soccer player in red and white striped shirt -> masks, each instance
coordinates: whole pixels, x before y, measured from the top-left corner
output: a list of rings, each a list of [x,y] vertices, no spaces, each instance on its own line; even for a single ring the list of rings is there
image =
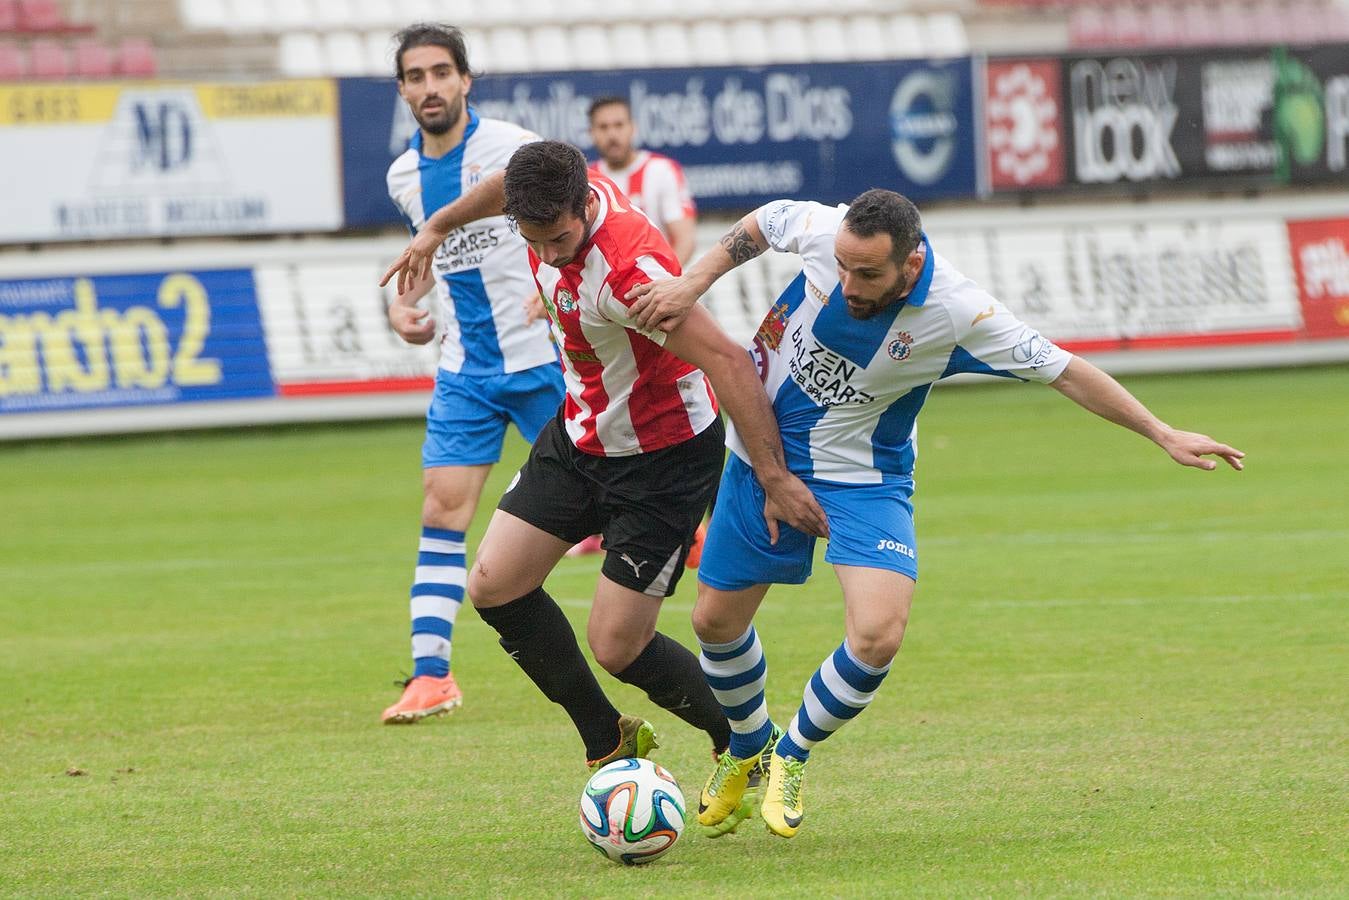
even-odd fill
[[[434,230],[456,228],[465,216],[507,211],[530,247],[530,258],[562,355],[568,396],[557,418],[540,433],[523,468],[502,499],[479,547],[467,590],[482,619],[498,631],[504,648],[549,699],[563,706],[575,723],[592,769],[618,758],[644,755],[656,744],[650,724],[635,716],[620,716],[592,674],[563,612],[541,586],[566,549],[590,533],[602,533],[606,550],[587,628],[588,641],[597,663],[620,680],[645,690],[651,700],[709,734],[718,752],[729,744],[729,728],[692,652],[655,630],[662,599],[672,593],[683,570],[682,561],[722,468],[724,432],[716,410],[718,396],[750,446],[751,461],[765,494],[764,516],[773,533],[781,520],[812,534],[827,534],[825,515],[802,482],[787,471],[771,407],[750,357],[700,309],[669,333],[636,330],[623,299],[630,287],[679,273],[679,265],[665,239],[605,177],[588,175],[583,155],[568,144],[546,141],[525,145],[513,154],[502,179],[488,179],[475,191],[438,212],[430,224]],[[418,275],[423,247],[415,241],[385,277]]]
[[[591,164],[591,171],[609,178],[630,201],[648,216],[669,242],[682,266],[690,259],[695,247],[696,207],[680,164],[669,157],[636,147],[636,133],[629,102],[621,96],[604,96],[593,101],[588,111],[590,134],[600,158]]]

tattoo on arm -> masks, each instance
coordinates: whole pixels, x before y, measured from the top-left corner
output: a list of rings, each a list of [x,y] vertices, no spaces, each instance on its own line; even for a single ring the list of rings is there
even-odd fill
[[[741,223],[737,223],[734,228],[720,239],[719,243],[726,250],[734,265],[739,265],[758,256],[763,252]]]

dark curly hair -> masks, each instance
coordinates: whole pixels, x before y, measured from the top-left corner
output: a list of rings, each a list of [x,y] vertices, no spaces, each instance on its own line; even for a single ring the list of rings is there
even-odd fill
[[[567,143],[556,141],[539,141],[525,144],[515,151],[508,163],[505,173],[505,213],[517,220],[535,225],[546,225],[556,222],[565,211],[583,220],[589,191],[589,182],[585,158],[579,150]]]
[[[416,23],[405,28],[396,34],[393,39],[398,43],[394,58],[396,69],[396,77],[400,82],[404,79],[403,56],[408,50],[424,46],[439,46],[448,51],[460,75],[477,78],[478,73],[470,69],[464,36],[460,29],[453,26],[435,23]]]
[[[922,224],[919,212],[915,205],[903,195],[884,189],[873,188],[863,193],[852,201],[843,221],[850,231],[860,237],[870,237],[879,233],[888,234],[892,241],[892,258],[901,263],[917,248],[921,239]]]

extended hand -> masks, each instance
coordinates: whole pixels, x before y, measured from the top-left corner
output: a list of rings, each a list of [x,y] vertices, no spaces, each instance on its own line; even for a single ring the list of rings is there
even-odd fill
[[[1243,469],[1244,452],[1216,441],[1207,435],[1183,431],[1171,430],[1158,442],[1175,461],[1183,465],[1209,470],[1216,469],[1217,461],[1203,458],[1210,455],[1222,458],[1234,469],[1239,471]]]
[[[535,293],[525,300],[523,305],[524,309],[525,324],[529,325],[538,320],[546,317],[546,310],[541,295]]]
[[[430,316],[429,311],[396,303],[389,308],[389,319],[391,327],[403,340],[413,344],[426,344],[434,337],[436,330],[436,323]]]
[[[413,285],[429,276],[435,252],[445,239],[446,235],[436,231],[428,226],[423,227],[413,239],[408,246],[386,272],[380,282],[380,286],[385,286],[396,274],[397,278],[397,291],[400,295],[409,291]]]
[[[695,305],[703,292],[685,276],[681,276],[636,285],[626,293],[626,300],[632,301],[629,308],[639,328],[649,330],[656,328],[667,333],[673,330]]]
[[[763,513],[772,544],[776,545],[779,535],[778,523],[781,521],[804,533],[826,538],[830,535],[827,517],[811,492],[797,476],[789,474],[771,487],[764,487],[766,497]]]

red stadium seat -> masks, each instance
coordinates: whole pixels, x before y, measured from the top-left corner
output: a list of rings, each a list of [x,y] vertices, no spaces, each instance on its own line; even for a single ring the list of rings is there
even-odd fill
[[[32,78],[57,80],[69,77],[71,70],[67,46],[61,41],[45,39],[35,39],[30,46],[30,74]]]
[[[97,38],[80,39],[74,46],[74,62],[73,69],[76,76],[86,78],[105,78],[116,74],[115,58],[111,48]]]
[[[0,33],[7,32],[13,32],[19,30],[19,22],[18,9],[16,0],[0,0]]]
[[[19,0],[18,6],[20,29],[32,33],[53,33],[65,31],[67,26],[59,4],[54,0]]]
[[[28,75],[28,58],[23,48],[18,45],[8,41],[0,42],[0,80],[16,80],[24,78]]]
[[[121,75],[132,77],[154,77],[157,73],[157,57],[153,45],[149,39],[141,37],[126,37],[121,42],[118,52],[117,68]]]

